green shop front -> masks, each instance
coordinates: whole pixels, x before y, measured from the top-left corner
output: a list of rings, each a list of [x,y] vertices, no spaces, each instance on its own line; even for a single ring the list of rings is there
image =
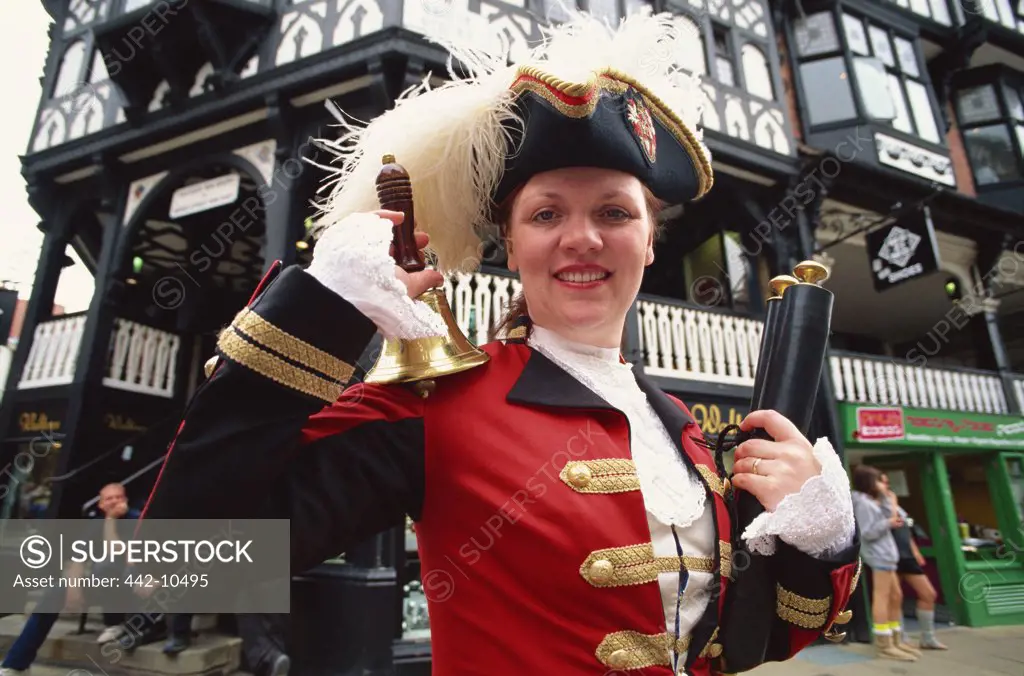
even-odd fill
[[[866,463],[885,471],[901,505],[911,518],[917,543],[927,561],[925,569],[939,593],[939,604],[957,624],[975,626],[1024,623],[1024,423],[1022,417],[901,407],[885,407],[840,403],[847,469]]]

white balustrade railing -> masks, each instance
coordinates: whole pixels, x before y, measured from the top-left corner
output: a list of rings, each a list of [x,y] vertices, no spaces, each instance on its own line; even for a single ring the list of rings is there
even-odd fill
[[[719,383],[753,386],[764,323],[762,321],[676,304],[641,299],[638,303],[638,329],[645,362],[644,369],[647,374]]]
[[[998,414],[1009,412],[1002,380],[998,374],[920,366],[881,357],[861,356],[838,354],[830,357],[831,372],[836,398],[840,401]]]
[[[66,385],[73,381],[76,362],[85,326],[86,315],[80,314],[64,317],[60,317],[40,323],[36,326],[28,356],[18,386],[19,390]]]
[[[1018,406],[1018,410],[1024,412],[1024,375],[1015,375],[1013,378],[1013,388],[1016,398]]]
[[[489,341],[491,329],[500,322],[515,296],[521,292],[522,286],[518,279],[481,272],[457,274],[445,279],[444,289],[456,321],[463,333],[476,345],[482,345]]]
[[[169,398],[173,396],[180,338],[173,334],[123,319],[116,319],[103,383],[110,387]],[[20,390],[72,384],[85,326],[86,316],[82,314],[48,320],[37,325],[27,359],[18,386]]]
[[[177,335],[123,319],[116,319],[112,338],[107,374],[103,381],[108,387],[170,398],[174,395],[177,358],[181,340]]]

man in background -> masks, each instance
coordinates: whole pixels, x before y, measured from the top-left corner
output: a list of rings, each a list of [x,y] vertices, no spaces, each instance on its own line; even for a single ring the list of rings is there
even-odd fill
[[[8,676],[21,673],[28,669],[35,660],[38,652],[58,618],[61,608],[68,612],[86,612],[89,606],[88,595],[91,589],[68,585],[66,589],[58,587],[48,589],[38,603],[37,610],[30,615],[21,633],[7,653],[0,668],[0,676]],[[86,526],[84,538],[95,542],[120,540],[131,533],[131,525],[126,518],[128,511],[128,502],[124,487],[118,483],[106,484],[100,491],[98,507],[105,518],[90,520]],[[122,614],[104,613],[105,628],[96,641],[100,643],[116,640],[126,633]],[[84,563],[69,562],[66,566],[66,577],[70,579],[83,578],[88,572]],[[114,564],[114,568],[108,564],[101,569],[97,567],[93,572],[103,577],[124,574],[123,564]]]

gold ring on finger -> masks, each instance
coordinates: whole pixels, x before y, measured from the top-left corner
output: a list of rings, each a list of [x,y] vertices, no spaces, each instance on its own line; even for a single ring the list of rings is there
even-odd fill
[[[752,472],[758,475],[759,475],[758,468],[758,466],[762,458],[759,457],[754,460],[752,467]]]

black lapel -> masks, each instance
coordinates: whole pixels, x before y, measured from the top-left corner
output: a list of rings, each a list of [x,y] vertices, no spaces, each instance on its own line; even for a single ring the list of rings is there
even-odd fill
[[[530,348],[528,359],[519,377],[507,395],[508,402],[557,407],[595,409],[618,410],[537,350]]]
[[[682,446],[682,431],[684,427],[694,421],[655,384],[645,375],[637,372],[636,376],[638,384],[646,396],[656,414],[665,426],[671,438],[684,458],[689,462],[689,458]]]

